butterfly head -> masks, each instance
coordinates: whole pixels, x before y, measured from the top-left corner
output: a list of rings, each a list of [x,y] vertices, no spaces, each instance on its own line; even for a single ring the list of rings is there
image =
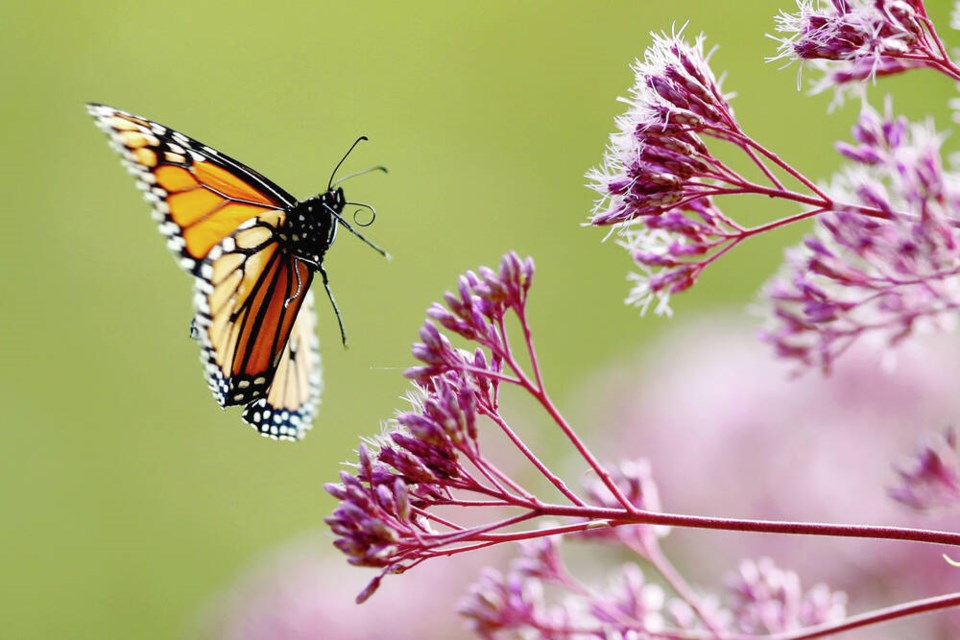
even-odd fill
[[[335,187],[320,195],[320,197],[324,205],[337,213],[341,213],[345,207],[346,203],[344,192],[342,187]]]

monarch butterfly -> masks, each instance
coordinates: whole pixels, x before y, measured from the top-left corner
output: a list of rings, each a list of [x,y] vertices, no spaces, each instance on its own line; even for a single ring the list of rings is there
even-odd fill
[[[355,230],[340,216],[347,204],[365,207],[377,214],[371,205],[346,201],[340,183],[356,174],[334,181],[337,170],[364,136],[357,139],[333,170],[326,192],[300,201],[256,171],[222,153],[175,130],[145,118],[93,102],[87,108],[137,182],[180,266],[195,278],[194,317],[189,330],[199,342],[206,380],[220,406],[245,405],[241,418],[262,434],[277,439],[299,440],[310,427],[321,390],[318,344],[315,332],[316,319],[310,287],[314,272],[319,272],[338,321],[342,339],[347,344],[341,319],[322,261],[334,240],[339,223],[387,258],[387,254]],[[362,172],[387,169],[377,166]]]

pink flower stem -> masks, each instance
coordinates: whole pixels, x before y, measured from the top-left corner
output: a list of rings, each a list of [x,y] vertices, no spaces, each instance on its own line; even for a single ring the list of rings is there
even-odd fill
[[[812,181],[796,169],[784,161],[776,154],[749,138],[745,138],[745,142],[761,153],[794,178],[823,199],[827,199],[827,195]]]
[[[935,27],[935,25],[928,15],[923,2],[919,2],[919,10],[922,21],[930,38],[933,42],[937,50],[938,55],[934,59],[946,65],[945,71],[949,70],[954,73],[947,73],[956,81],[960,75],[960,70],[954,65],[946,48]]]
[[[730,136],[730,141],[744,149],[754,149],[801,183],[824,200],[828,200],[827,195],[802,173],[777,155],[745,134],[737,134]]]
[[[518,500],[516,496],[509,494],[511,490],[526,502],[534,502],[534,496],[528,492],[521,486],[499,470],[496,466],[486,460],[481,453],[478,441],[474,442],[475,446],[471,447],[467,442],[459,447],[463,454],[493,487],[508,500]]]
[[[500,382],[504,382],[520,386],[521,382],[519,379],[510,377],[501,373],[494,372],[487,369],[482,369],[463,364],[457,367],[459,370],[470,373],[477,376],[484,377]]]
[[[641,511],[634,507],[629,514],[621,509],[544,504],[537,511],[537,515],[559,517],[570,517],[585,518],[585,522],[528,532],[509,533],[519,539],[576,531],[605,526],[620,526],[634,524],[661,525],[703,529],[762,533],[912,541],[960,547],[960,532],[943,531],[896,527],[740,519],[711,517]]]
[[[539,500],[496,466],[481,456],[474,463],[486,477],[490,478],[491,475],[507,486],[520,497],[519,498],[529,504],[539,505]],[[515,496],[510,496],[512,500]]]
[[[444,546],[466,541],[492,541],[501,535],[508,536],[512,534],[489,534],[488,532],[518,524],[538,517],[540,514],[536,509],[514,516],[480,526],[448,533],[430,535],[430,546]]]
[[[698,267],[698,271],[701,272],[708,266],[728,252],[737,246],[746,239],[749,235],[741,235],[734,238],[720,249],[706,258],[696,263]]]
[[[488,533],[476,535],[474,539],[492,543],[514,542],[556,535],[562,535],[586,531],[606,526],[611,526],[609,522],[589,521],[566,525],[559,525],[533,530],[528,530],[506,533]]]
[[[732,195],[749,194],[766,196],[773,198],[787,200],[824,209],[830,209],[835,207],[835,203],[827,197],[814,197],[791,191],[772,188],[753,183],[743,183],[733,187],[717,187],[711,195]],[[881,217],[887,220],[890,216],[878,211],[874,212],[868,209],[862,212],[873,217]]]
[[[757,152],[753,149],[747,146],[740,146],[743,150],[754,163],[767,177],[777,189],[786,190],[785,186],[757,155]]]
[[[850,617],[840,623],[823,625],[803,630],[771,635],[767,640],[811,640],[888,621],[954,607],[960,606],[960,592],[943,595],[901,604]]]
[[[448,500],[441,500],[431,503],[431,506],[444,507],[453,506],[468,507],[517,507],[517,502],[508,499],[494,500],[473,500],[452,499]],[[429,512],[422,512],[425,514]]]
[[[509,360],[505,358],[505,360],[521,380],[521,386],[527,390],[543,407],[558,426],[580,455],[594,471],[614,497],[624,508],[627,512],[634,513],[638,512],[635,506],[631,504],[612,480],[609,473],[599,462],[562,416],[543,387],[536,384],[521,370],[511,356]],[[522,311],[518,311],[518,315],[523,316]],[[532,351],[530,357],[534,357]]]
[[[735,231],[739,232],[745,230],[742,226],[724,214],[719,210],[715,210],[714,215],[722,222]]]
[[[513,503],[518,500],[522,500],[526,501],[526,497],[533,497],[528,493],[511,481],[509,483],[509,491],[504,485],[504,481],[509,481],[510,479],[506,477],[500,477],[486,464],[482,457],[471,457],[468,458],[481,475],[491,484],[495,492],[503,497],[503,500]]]
[[[760,232],[765,230],[824,212],[842,210],[854,212],[864,216],[886,220],[892,219],[891,213],[877,208],[863,206],[834,201],[828,197],[816,198],[808,196],[795,192],[774,189],[753,183],[745,183],[735,187],[717,188],[709,195],[733,195],[744,194],[765,195],[772,198],[783,199],[819,208],[814,214],[809,212],[786,218],[757,228]],[[896,212],[899,217],[911,218],[910,214],[903,212]]]
[[[960,69],[953,63],[949,59],[945,60],[937,60],[935,59],[930,61],[930,66],[933,68],[942,72],[954,81],[960,81]]]
[[[482,412],[495,422],[515,446],[551,484],[573,504],[579,506],[585,506],[584,502],[566,486],[562,479],[553,474],[526,445],[499,414],[483,408]],[[521,380],[521,386],[525,386]]]
[[[517,315],[522,328],[523,333],[532,368],[536,382],[537,388],[542,389],[544,386],[541,371],[532,338],[532,333],[529,324],[527,320],[525,303],[517,311]]]
[[[784,226],[813,217],[825,212],[824,208],[816,208],[790,216],[759,226],[747,229],[741,234],[743,239],[777,228]]]
[[[414,507],[412,511],[422,517],[431,521],[449,528],[455,531],[464,531],[468,529],[444,518],[426,509]],[[444,505],[449,504],[444,501]]]
[[[547,394],[540,378],[535,349],[525,314],[525,308],[522,306],[515,310],[523,328],[529,357],[537,377],[536,383],[532,382],[517,362],[509,349],[500,354],[505,364],[510,367],[518,378],[521,386],[537,399],[581,455],[598,475],[618,502],[629,512],[635,512],[636,508],[631,504],[612,480],[608,472],[591,453],[559,412]],[[494,419],[514,443],[545,477],[551,481],[555,487],[576,505],[584,505],[583,501],[574,495],[559,478],[552,473],[514,433],[502,418],[498,416]]]
[[[742,178],[739,173],[728,166],[719,159],[709,155],[701,155],[699,159],[711,166],[711,171],[705,174],[707,177],[711,177],[721,181],[736,184],[743,182]]]
[[[480,543],[461,546],[462,547],[448,548],[432,549],[424,553],[422,558],[411,564],[411,567],[431,557],[451,557],[463,553],[469,553],[481,549],[487,548],[499,544],[496,542],[482,542]]]

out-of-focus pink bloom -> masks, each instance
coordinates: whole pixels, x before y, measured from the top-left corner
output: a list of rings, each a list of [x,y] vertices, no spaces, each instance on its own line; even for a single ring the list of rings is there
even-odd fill
[[[405,581],[386,582],[372,601],[364,605],[355,604],[354,598],[369,578],[366,573],[344,564],[341,558],[328,555],[329,541],[322,536],[312,536],[275,551],[246,573],[205,612],[201,637],[211,640],[340,640],[446,640],[466,635],[462,619],[454,613],[457,600],[477,574],[484,560],[489,561],[492,556],[482,553],[448,559],[443,563],[423,567]]]
[[[607,455],[647,457],[653,466],[664,511],[732,517],[874,524],[957,530],[960,520],[947,514],[910,513],[886,494],[896,480],[895,463],[914,448],[918,435],[958,423],[957,381],[960,377],[960,343],[940,337],[935,349],[919,343],[904,344],[892,369],[871,349],[853,348],[826,380],[816,375],[792,380],[783,364],[773,361],[743,326],[719,316],[687,327],[675,326],[673,335],[661,336],[642,362],[626,363],[600,376],[586,390],[577,421],[597,425],[594,442],[607,444]],[[740,535],[674,530],[670,539],[671,558],[689,570],[684,575],[695,584],[708,585],[742,559],[767,556],[798,574],[805,583],[824,583],[848,593],[850,614],[922,596],[957,591],[957,570],[944,563],[938,550],[921,545],[826,541],[805,537]],[[916,637],[954,639],[960,632],[948,616],[939,615],[917,620]],[[879,626],[853,638],[900,638],[896,630]]]
[[[899,483],[889,490],[890,497],[916,510],[957,509],[960,505],[960,463],[958,459],[956,430],[950,428],[941,436],[929,438],[922,445],[918,453],[909,462],[898,466]]]
[[[505,574],[488,569],[461,601],[459,610],[479,637],[500,640],[519,638],[644,638],[646,632],[655,633],[665,629],[663,610],[666,600],[664,592],[659,585],[646,580],[642,571],[634,564],[611,568],[612,577],[604,587],[588,586],[582,583],[569,572],[560,557],[560,538],[544,538],[522,546],[522,552]]]
[[[839,151],[856,164],[836,178],[832,190],[838,202],[849,203],[817,219],[815,233],[790,252],[782,271],[766,286],[765,297],[770,299],[772,322],[764,337],[782,357],[828,370],[836,358],[855,342],[871,334],[881,338],[891,347],[921,328],[951,326],[960,306],[960,184],[957,175],[943,169],[941,158],[942,135],[936,134],[930,123],[909,125],[904,118],[893,117],[889,104],[884,116],[865,105],[854,131],[855,144],[840,144]],[[885,217],[862,215],[861,207],[882,211]]]
[[[758,561],[746,560],[741,563],[737,571],[728,577],[727,585],[733,595],[732,611],[738,631],[754,634],[764,634],[790,631],[843,620],[846,615],[846,595],[832,591],[822,583],[805,592],[802,588],[799,577],[792,571],[780,569],[768,558],[763,558]]]
[[[729,572],[723,589],[715,596],[697,597],[699,613],[695,613],[688,603],[647,578],[637,564],[630,562],[619,567],[599,559],[595,552],[580,548],[580,572],[592,576],[605,572],[607,579],[596,585],[575,576],[561,557],[561,538],[551,537],[524,544],[521,553],[505,574],[488,569],[461,602],[459,610],[479,637],[494,639],[591,637],[630,638],[686,637],[685,633],[698,632],[709,638],[708,632],[760,635],[773,634],[844,620],[846,596],[821,584],[804,591],[796,573],[776,567],[770,559],[741,561],[737,571]],[[704,628],[702,615],[710,619],[711,629]]]
[[[467,620],[468,625],[480,638],[499,638],[522,637],[526,634],[564,627],[563,610],[557,607],[550,607],[546,604],[541,583],[536,580],[529,580],[518,574],[503,574],[493,569],[485,569],[478,581],[471,586],[467,596],[461,600],[457,612]]]

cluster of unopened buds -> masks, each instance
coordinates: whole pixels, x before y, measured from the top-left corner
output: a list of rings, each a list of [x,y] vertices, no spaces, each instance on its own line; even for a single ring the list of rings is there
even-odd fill
[[[410,408],[387,423],[382,434],[359,446],[357,464],[326,488],[340,503],[327,521],[349,562],[379,570],[359,600],[370,598],[385,576],[402,573],[426,561],[517,541],[521,552],[506,571],[487,570],[463,599],[460,612],[480,637],[809,639],[960,605],[960,593],[949,593],[848,617],[846,596],[823,585],[803,588],[797,575],[764,559],[745,561],[731,573],[725,593],[712,597],[687,582],[658,544],[675,527],[762,533],[886,539],[960,547],[960,533],[896,527],[734,519],[673,514],[662,510],[650,465],[642,460],[602,464],[550,398],[540,369],[527,306],[534,274],[533,260],[510,253],[494,268],[465,273],[441,304],[432,306],[412,352],[419,363],[408,371]],[[941,135],[928,123],[915,124],[895,115],[889,102],[880,111],[865,104],[851,140],[836,146],[850,164],[827,185],[819,185],[745,133],[709,65],[703,38],[688,42],[681,34],[659,35],[635,67],[636,80],[601,166],[588,175],[601,197],[590,223],[608,227],[638,267],[629,302],[669,313],[669,297],[693,286],[703,269],[750,237],[806,220],[816,225],[765,289],[771,321],[764,335],[782,357],[826,371],[849,346],[868,334],[883,336],[890,348],[923,325],[949,324],[960,304],[960,175],[944,167]],[[782,57],[795,59],[819,73],[816,88],[843,91],[885,75],[926,67],[960,79],[920,0],[835,0],[813,4],[802,0],[798,13],[778,17]],[[954,431],[948,431],[898,468],[901,482],[888,493],[900,503],[919,510],[956,507],[960,500],[960,476]],[[501,392],[516,389],[534,399],[582,462],[585,485],[572,488],[531,449],[501,410]],[[625,549],[640,561],[611,571],[606,585],[592,585],[577,576],[561,552],[561,539]],[[722,212],[720,202],[743,194],[759,194],[794,210],[766,224],[746,228]],[[733,144],[760,170],[760,182],[732,168],[710,150],[717,141]],[[525,465],[494,463],[504,441]]]

